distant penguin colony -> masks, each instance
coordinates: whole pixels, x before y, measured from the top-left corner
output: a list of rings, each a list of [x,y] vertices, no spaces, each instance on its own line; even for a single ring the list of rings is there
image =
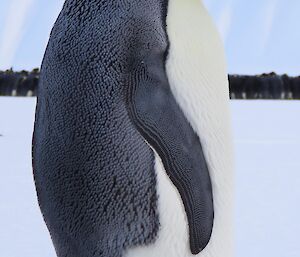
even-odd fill
[[[229,75],[229,82],[230,99],[283,99],[281,100],[290,99],[288,100],[296,99],[294,100],[300,99],[300,76],[291,77],[286,74],[280,75],[273,72],[272,73],[257,75]],[[36,96],[37,94],[39,78],[39,69],[35,69],[30,72],[27,71],[15,72],[11,70],[4,71],[0,71],[0,96],[25,96],[29,97]]]
[[[218,34],[207,12],[200,0],[113,0],[66,0],[52,31],[41,68],[33,141],[33,169],[39,204],[49,231],[58,257],[190,257],[196,255],[202,257],[233,257],[233,231],[232,220],[233,184],[232,145],[230,126],[228,81],[223,48]]]
[[[37,87],[39,78],[39,70],[35,69],[30,72],[26,71],[15,72],[11,69],[4,72],[0,71],[0,96],[36,96]]]
[[[273,72],[268,74],[264,73],[260,75],[249,76],[249,75],[229,75],[230,89],[230,95],[231,99],[300,99],[300,76],[291,77],[286,74],[282,75],[278,75]]]

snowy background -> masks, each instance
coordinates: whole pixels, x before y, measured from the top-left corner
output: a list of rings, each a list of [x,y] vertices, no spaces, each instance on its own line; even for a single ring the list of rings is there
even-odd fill
[[[298,205],[300,201],[300,160],[299,156],[300,136],[300,122],[299,118],[300,108],[300,101],[231,101],[236,157],[236,199],[235,220],[236,240],[235,238],[236,252],[235,257],[300,257],[299,235],[300,231],[300,209]],[[0,257],[54,257],[55,255],[47,230],[43,222],[37,203],[32,174],[31,163],[31,138],[33,127],[35,104],[35,98],[18,98],[0,97],[0,115],[1,119],[0,128],[0,157],[1,163],[0,176]]]

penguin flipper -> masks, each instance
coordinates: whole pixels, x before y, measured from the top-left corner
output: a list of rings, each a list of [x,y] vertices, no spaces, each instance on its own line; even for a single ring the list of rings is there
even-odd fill
[[[205,248],[209,241],[211,236],[214,216],[213,203],[212,187],[207,164],[204,156],[199,137],[194,131],[176,101],[170,89],[166,75],[162,65],[147,65],[142,63],[138,69],[134,71],[130,79],[130,88],[128,98],[129,114],[135,125],[139,131],[149,144],[154,148],[161,158],[167,173],[171,180],[178,190],[184,204],[189,226],[190,246],[192,254],[197,254]]]

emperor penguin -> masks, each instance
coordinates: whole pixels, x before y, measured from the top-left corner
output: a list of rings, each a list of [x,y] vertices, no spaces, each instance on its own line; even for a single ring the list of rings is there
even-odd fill
[[[233,174],[228,82],[223,47],[216,29],[201,0],[66,0],[53,28],[42,63],[33,138],[33,171],[40,208],[49,231],[58,257],[233,257]]]

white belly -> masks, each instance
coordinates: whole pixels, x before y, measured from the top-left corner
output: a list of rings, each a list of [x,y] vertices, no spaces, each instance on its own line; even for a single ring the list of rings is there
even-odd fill
[[[172,91],[177,101],[194,129],[200,137],[211,175],[214,197],[215,219],[211,240],[206,248],[196,256],[203,257],[233,257],[233,180],[232,143],[230,130],[229,97],[228,82],[223,47],[217,32],[200,0],[169,0],[169,5],[167,21],[167,28],[170,44],[169,55],[167,61],[167,74]],[[159,197],[159,208],[160,228],[158,237],[154,244],[128,250],[126,257],[189,257],[194,256],[190,252],[187,220],[183,205],[178,192],[166,174],[160,160],[156,155],[157,190]]]

